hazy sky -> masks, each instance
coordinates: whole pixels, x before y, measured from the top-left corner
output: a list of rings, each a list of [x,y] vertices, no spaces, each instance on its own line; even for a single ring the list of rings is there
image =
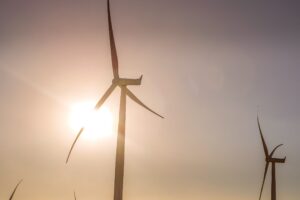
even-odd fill
[[[278,189],[278,199],[298,200],[300,195],[300,159],[299,155],[300,129],[300,77],[300,4],[296,1],[271,1],[161,0],[157,1],[135,0],[112,0],[112,17],[119,57],[121,76],[133,78],[145,75],[141,87],[130,87],[135,94],[148,105],[166,117],[163,121],[128,99],[124,200],[197,200],[201,199],[214,200],[248,200],[258,199],[264,166],[264,156],[256,121],[258,107],[265,138],[270,149],[281,143],[285,143],[275,156],[287,156],[287,163],[277,167]],[[114,135],[95,141],[80,140],[73,153],[70,163],[65,166],[65,158],[76,133],[69,125],[70,106],[74,103],[90,100],[96,102],[111,83],[112,76],[107,23],[106,0],[0,0],[0,90],[1,94],[0,117],[0,199],[6,199],[19,179],[25,178],[15,199],[30,200],[65,200],[73,198],[73,190],[77,191],[79,200],[113,199],[113,188],[117,120],[119,101],[119,90],[115,91],[105,105],[114,113]],[[269,173],[263,198],[270,199],[270,177]]]

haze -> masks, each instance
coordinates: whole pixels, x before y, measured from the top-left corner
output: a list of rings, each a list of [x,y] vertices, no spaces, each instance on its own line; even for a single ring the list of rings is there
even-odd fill
[[[300,96],[299,92],[300,80],[300,39],[299,3],[295,1],[235,1],[163,0],[157,1],[135,0],[111,0],[112,16],[122,76],[136,78],[144,74],[142,86],[131,88],[145,103],[165,116],[163,121],[128,100],[124,199],[137,200],[175,200],[184,199],[195,200],[204,199],[243,200],[258,199],[264,164],[264,155],[255,118],[258,111],[266,142],[271,148],[280,143],[285,143],[276,156],[287,156],[287,164],[277,166],[278,199],[299,200],[300,171],[299,143],[300,139]],[[92,200],[101,199],[112,199],[114,170],[119,92],[115,92],[105,105],[114,113],[114,135],[94,141],[79,141],[69,164],[65,165],[65,158],[76,133],[68,124],[71,104],[79,102],[97,100],[111,82],[112,76],[105,0],[62,0],[34,1],[3,0],[0,4],[0,88],[1,95],[0,114],[0,199],[7,199],[13,187],[21,178],[25,179],[14,199],[31,200],[71,200],[76,189],[78,199]],[[270,182],[267,178],[263,199],[269,198]]]

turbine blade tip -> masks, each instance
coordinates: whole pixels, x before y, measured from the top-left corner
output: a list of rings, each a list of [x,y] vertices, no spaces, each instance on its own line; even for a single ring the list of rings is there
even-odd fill
[[[66,166],[67,165],[69,161],[69,157],[71,156],[68,156],[65,162]]]

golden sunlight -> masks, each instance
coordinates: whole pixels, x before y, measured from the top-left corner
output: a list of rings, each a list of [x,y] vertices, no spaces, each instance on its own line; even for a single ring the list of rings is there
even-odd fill
[[[77,103],[72,106],[71,109],[69,121],[70,127],[75,131],[79,131],[81,127],[85,127],[85,131],[83,133],[81,137],[90,140],[96,140],[100,138],[106,137],[112,134],[113,124],[113,118],[112,113],[109,109],[108,107],[102,106],[99,110],[95,110],[94,107],[94,103],[90,102],[83,102],[81,103]]]

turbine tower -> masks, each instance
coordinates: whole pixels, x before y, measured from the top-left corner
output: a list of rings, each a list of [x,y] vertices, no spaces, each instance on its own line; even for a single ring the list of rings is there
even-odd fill
[[[94,109],[99,109],[106,100],[111,94],[117,86],[121,89],[120,105],[119,110],[119,114],[118,135],[117,140],[116,159],[115,170],[114,193],[114,200],[122,200],[124,171],[125,132],[126,110],[126,97],[128,97],[138,104],[154,114],[162,118],[163,117],[148,107],[133,94],[127,87],[133,85],[141,85],[142,77],[135,79],[120,78],[118,70],[118,59],[113,30],[111,17],[110,6],[110,1],[108,0],[107,1],[108,22],[109,30],[110,45],[111,53],[111,57],[113,73],[113,77],[112,84],[100,99],[96,105]],[[84,130],[83,126],[78,133],[72,145],[67,158],[66,163],[68,162],[72,151],[78,139]]]
[[[10,196],[9,200],[13,200],[13,198],[19,186],[23,180],[20,180],[16,186],[15,187],[13,191]]]
[[[265,159],[266,163],[265,168],[263,180],[260,192],[259,200],[261,199],[262,194],[266,177],[270,162],[272,165],[272,171],[271,190],[271,200],[276,200],[276,164],[279,163],[285,163],[286,157],[284,158],[273,158],[273,155],[277,149],[278,148],[284,144],[277,145],[269,155],[269,152],[266,143],[263,136],[259,120],[258,116],[257,118],[257,121],[260,134],[262,142],[265,155]]]

